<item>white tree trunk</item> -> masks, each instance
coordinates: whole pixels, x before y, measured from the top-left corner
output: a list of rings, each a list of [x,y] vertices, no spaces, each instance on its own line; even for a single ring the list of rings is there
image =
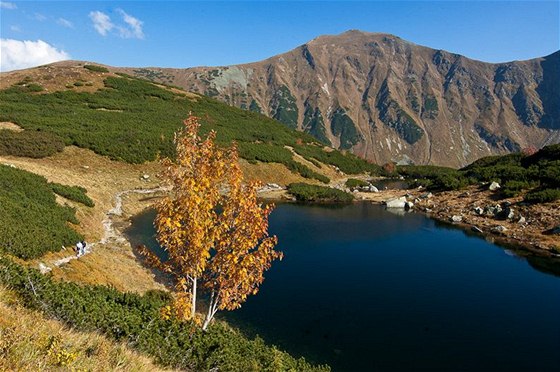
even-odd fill
[[[214,292],[212,292],[210,301],[207,314],[203,324],[202,330],[205,331],[214,317],[217,311],[218,303],[218,296],[214,297]]]

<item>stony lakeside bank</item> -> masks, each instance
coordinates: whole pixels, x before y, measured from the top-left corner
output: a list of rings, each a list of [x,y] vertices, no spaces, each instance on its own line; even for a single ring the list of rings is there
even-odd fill
[[[353,192],[356,201],[383,204],[390,200],[398,199],[407,201],[412,203],[411,211],[420,212],[440,222],[464,229],[473,234],[484,236],[489,242],[515,247],[520,255],[534,255],[544,257],[560,258],[560,202],[541,204],[528,204],[523,202],[521,197],[505,199],[498,199],[495,192],[483,187],[472,186],[466,189],[458,191],[430,192],[420,189],[401,190],[397,189],[381,190],[377,192]],[[285,190],[273,188],[264,189],[259,196],[271,200],[293,201],[292,197]],[[397,209],[404,211],[403,206]]]

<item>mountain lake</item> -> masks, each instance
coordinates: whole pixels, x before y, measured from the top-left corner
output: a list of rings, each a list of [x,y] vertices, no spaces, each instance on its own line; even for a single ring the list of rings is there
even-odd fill
[[[519,257],[514,250],[492,244],[481,237],[435,221],[419,213],[396,213],[370,203],[358,203],[344,206],[279,204],[271,215],[269,231],[279,237],[278,249],[284,252],[284,259],[273,263],[258,294],[250,297],[241,309],[217,315],[250,336],[258,335],[268,343],[318,364],[328,364],[337,371],[556,371],[560,363],[560,260],[552,258]],[[126,232],[133,244],[143,243],[162,254],[155,240],[152,222],[156,212],[149,210],[133,218],[131,226]]]

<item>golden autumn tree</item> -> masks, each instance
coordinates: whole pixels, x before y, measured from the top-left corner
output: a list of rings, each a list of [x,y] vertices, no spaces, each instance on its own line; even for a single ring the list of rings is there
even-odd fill
[[[270,267],[272,260],[283,257],[281,253],[274,250],[277,240],[268,236],[268,216],[272,210],[272,206],[261,207],[256,198],[257,183],[245,185],[238,161],[238,154],[235,146],[224,149],[216,146],[213,130],[203,141],[198,135],[199,125],[198,118],[191,115],[184,122],[184,129],[175,134],[176,160],[164,159],[162,177],[171,187],[171,192],[156,205],[157,214],[154,222],[158,243],[168,252],[168,259],[164,262],[144,247],[142,251],[152,264],[175,276],[175,310],[180,317],[191,318],[196,314],[197,294],[200,286],[210,294],[209,307],[203,326],[205,330],[218,309],[237,309],[249,294],[256,293],[263,280],[263,273]]]
[[[282,253],[274,250],[277,240],[276,236],[268,237],[268,217],[273,209],[273,205],[262,206],[257,200],[257,190],[259,185],[256,181],[244,185],[242,174],[237,157],[237,152],[233,151],[232,166],[230,170],[229,192],[222,195],[220,206],[221,212],[218,217],[218,238],[214,247],[214,254],[205,275],[204,284],[210,295],[209,306],[202,329],[206,328],[218,310],[233,310],[239,308],[250,294],[256,294],[260,285],[264,279],[263,272],[269,269],[273,260],[283,258]]]

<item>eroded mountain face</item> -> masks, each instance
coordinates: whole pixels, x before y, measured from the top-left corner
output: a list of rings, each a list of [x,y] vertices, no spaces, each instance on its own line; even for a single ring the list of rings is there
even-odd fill
[[[379,163],[410,160],[416,163],[455,166],[465,165],[483,156],[503,153],[560,142],[560,52],[538,59],[496,64],[485,63],[440,50],[435,50],[410,43],[391,35],[350,31],[337,36],[322,36],[289,52],[260,62],[227,67],[205,67],[185,69],[127,69],[128,73],[180,86],[188,90],[213,96],[232,105],[266,114],[293,128],[306,131],[325,143],[341,149],[348,149],[361,156]]]

